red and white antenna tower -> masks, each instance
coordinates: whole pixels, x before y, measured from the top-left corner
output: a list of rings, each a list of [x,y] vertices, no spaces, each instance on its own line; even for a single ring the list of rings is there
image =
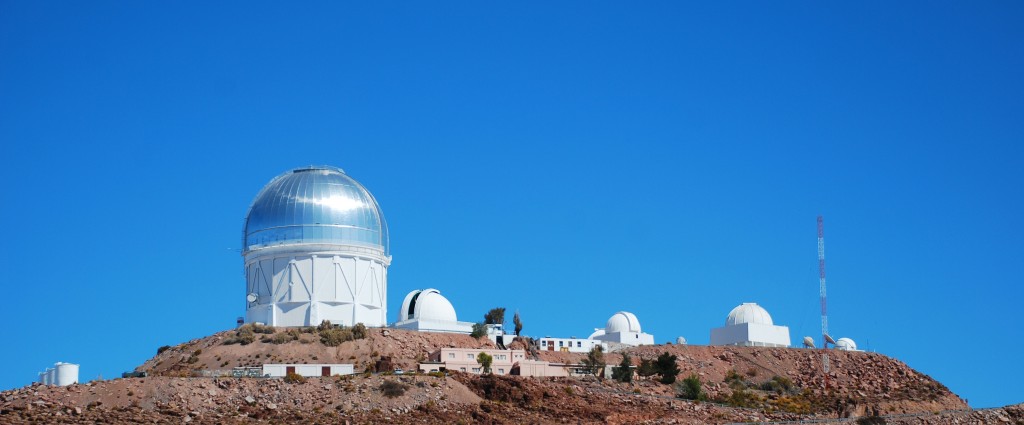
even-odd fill
[[[826,391],[828,388],[828,384],[829,362],[827,350],[831,338],[828,334],[827,303],[826,290],[826,278],[824,249],[823,226],[823,217],[819,215],[817,219],[818,245],[819,273],[819,285],[821,312],[822,342],[823,352],[822,360],[824,376],[825,376],[824,382]]]

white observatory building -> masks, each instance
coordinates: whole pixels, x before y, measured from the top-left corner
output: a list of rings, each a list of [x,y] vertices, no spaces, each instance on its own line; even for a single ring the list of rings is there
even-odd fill
[[[636,316],[632,313],[623,311],[619,311],[609,318],[604,329],[597,329],[588,339],[634,346],[641,345],[654,345],[654,336],[643,332]]]
[[[855,341],[850,338],[843,337],[845,338],[840,338],[836,341],[835,348],[839,350],[846,351],[861,351],[863,350],[858,350]]]
[[[256,196],[246,216],[242,249],[246,279],[246,322],[259,322],[274,326],[316,326],[324,320],[348,326],[360,323],[372,327],[386,326],[387,269],[391,261],[387,225],[378,203],[366,188],[339,168],[327,166],[311,166],[288,171],[271,180]]]
[[[710,345],[727,345],[773,347],[790,347],[789,327],[774,325],[771,317],[767,311],[755,303],[743,303],[732,310],[728,315],[725,326],[712,329],[710,336]]]
[[[473,323],[457,321],[456,311],[450,301],[446,298],[436,289],[431,288],[422,290],[414,290],[405,297],[399,315],[398,321],[392,327],[419,331],[457,333],[468,334],[472,332]]]

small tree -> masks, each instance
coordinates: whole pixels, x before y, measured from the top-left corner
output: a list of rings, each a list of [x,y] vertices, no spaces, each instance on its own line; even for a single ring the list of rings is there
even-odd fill
[[[661,377],[660,382],[664,384],[673,384],[676,380],[676,376],[680,371],[676,363],[677,357],[666,352],[661,355],[658,358],[655,362],[655,366],[658,372],[657,372]]]
[[[523,327],[522,324],[518,311],[516,311],[513,318],[514,328],[514,332],[517,337],[520,336],[521,331]]]
[[[487,330],[486,326],[482,323],[475,323],[472,327],[472,331],[470,335],[471,337],[479,339],[487,335]]]
[[[601,369],[606,365],[603,356],[603,349],[599,344],[589,351],[587,358],[580,361],[586,371],[591,374],[597,376],[600,369]]]
[[[631,358],[628,353],[623,353],[623,358],[618,367],[613,368],[612,378],[620,382],[624,382],[628,383],[632,381],[633,372],[631,368],[632,364]]]
[[[705,401],[707,397],[702,388],[702,384],[699,377],[695,374],[690,375],[677,385],[677,397],[689,400],[694,400]]]
[[[505,308],[503,307],[492,308],[488,313],[485,314],[484,319],[484,324],[504,324],[504,320]]]
[[[483,369],[483,373],[489,374],[491,370],[491,365],[493,361],[493,356],[489,355],[484,352],[480,352],[477,357],[477,362],[481,365]]]

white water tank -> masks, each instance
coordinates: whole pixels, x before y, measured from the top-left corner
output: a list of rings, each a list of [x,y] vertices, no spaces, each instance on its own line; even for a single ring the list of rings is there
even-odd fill
[[[79,365],[69,363],[57,362],[55,365],[55,378],[52,383],[54,385],[61,386],[65,386],[78,383],[79,379]]]

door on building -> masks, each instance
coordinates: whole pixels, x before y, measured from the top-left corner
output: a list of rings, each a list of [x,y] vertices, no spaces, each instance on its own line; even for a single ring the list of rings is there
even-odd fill
[[[321,376],[326,377],[332,376],[331,375],[331,371],[329,366],[323,366],[322,369]]]
[[[295,368],[294,366],[287,366],[286,369],[286,375],[291,374],[295,374],[296,369]]]

